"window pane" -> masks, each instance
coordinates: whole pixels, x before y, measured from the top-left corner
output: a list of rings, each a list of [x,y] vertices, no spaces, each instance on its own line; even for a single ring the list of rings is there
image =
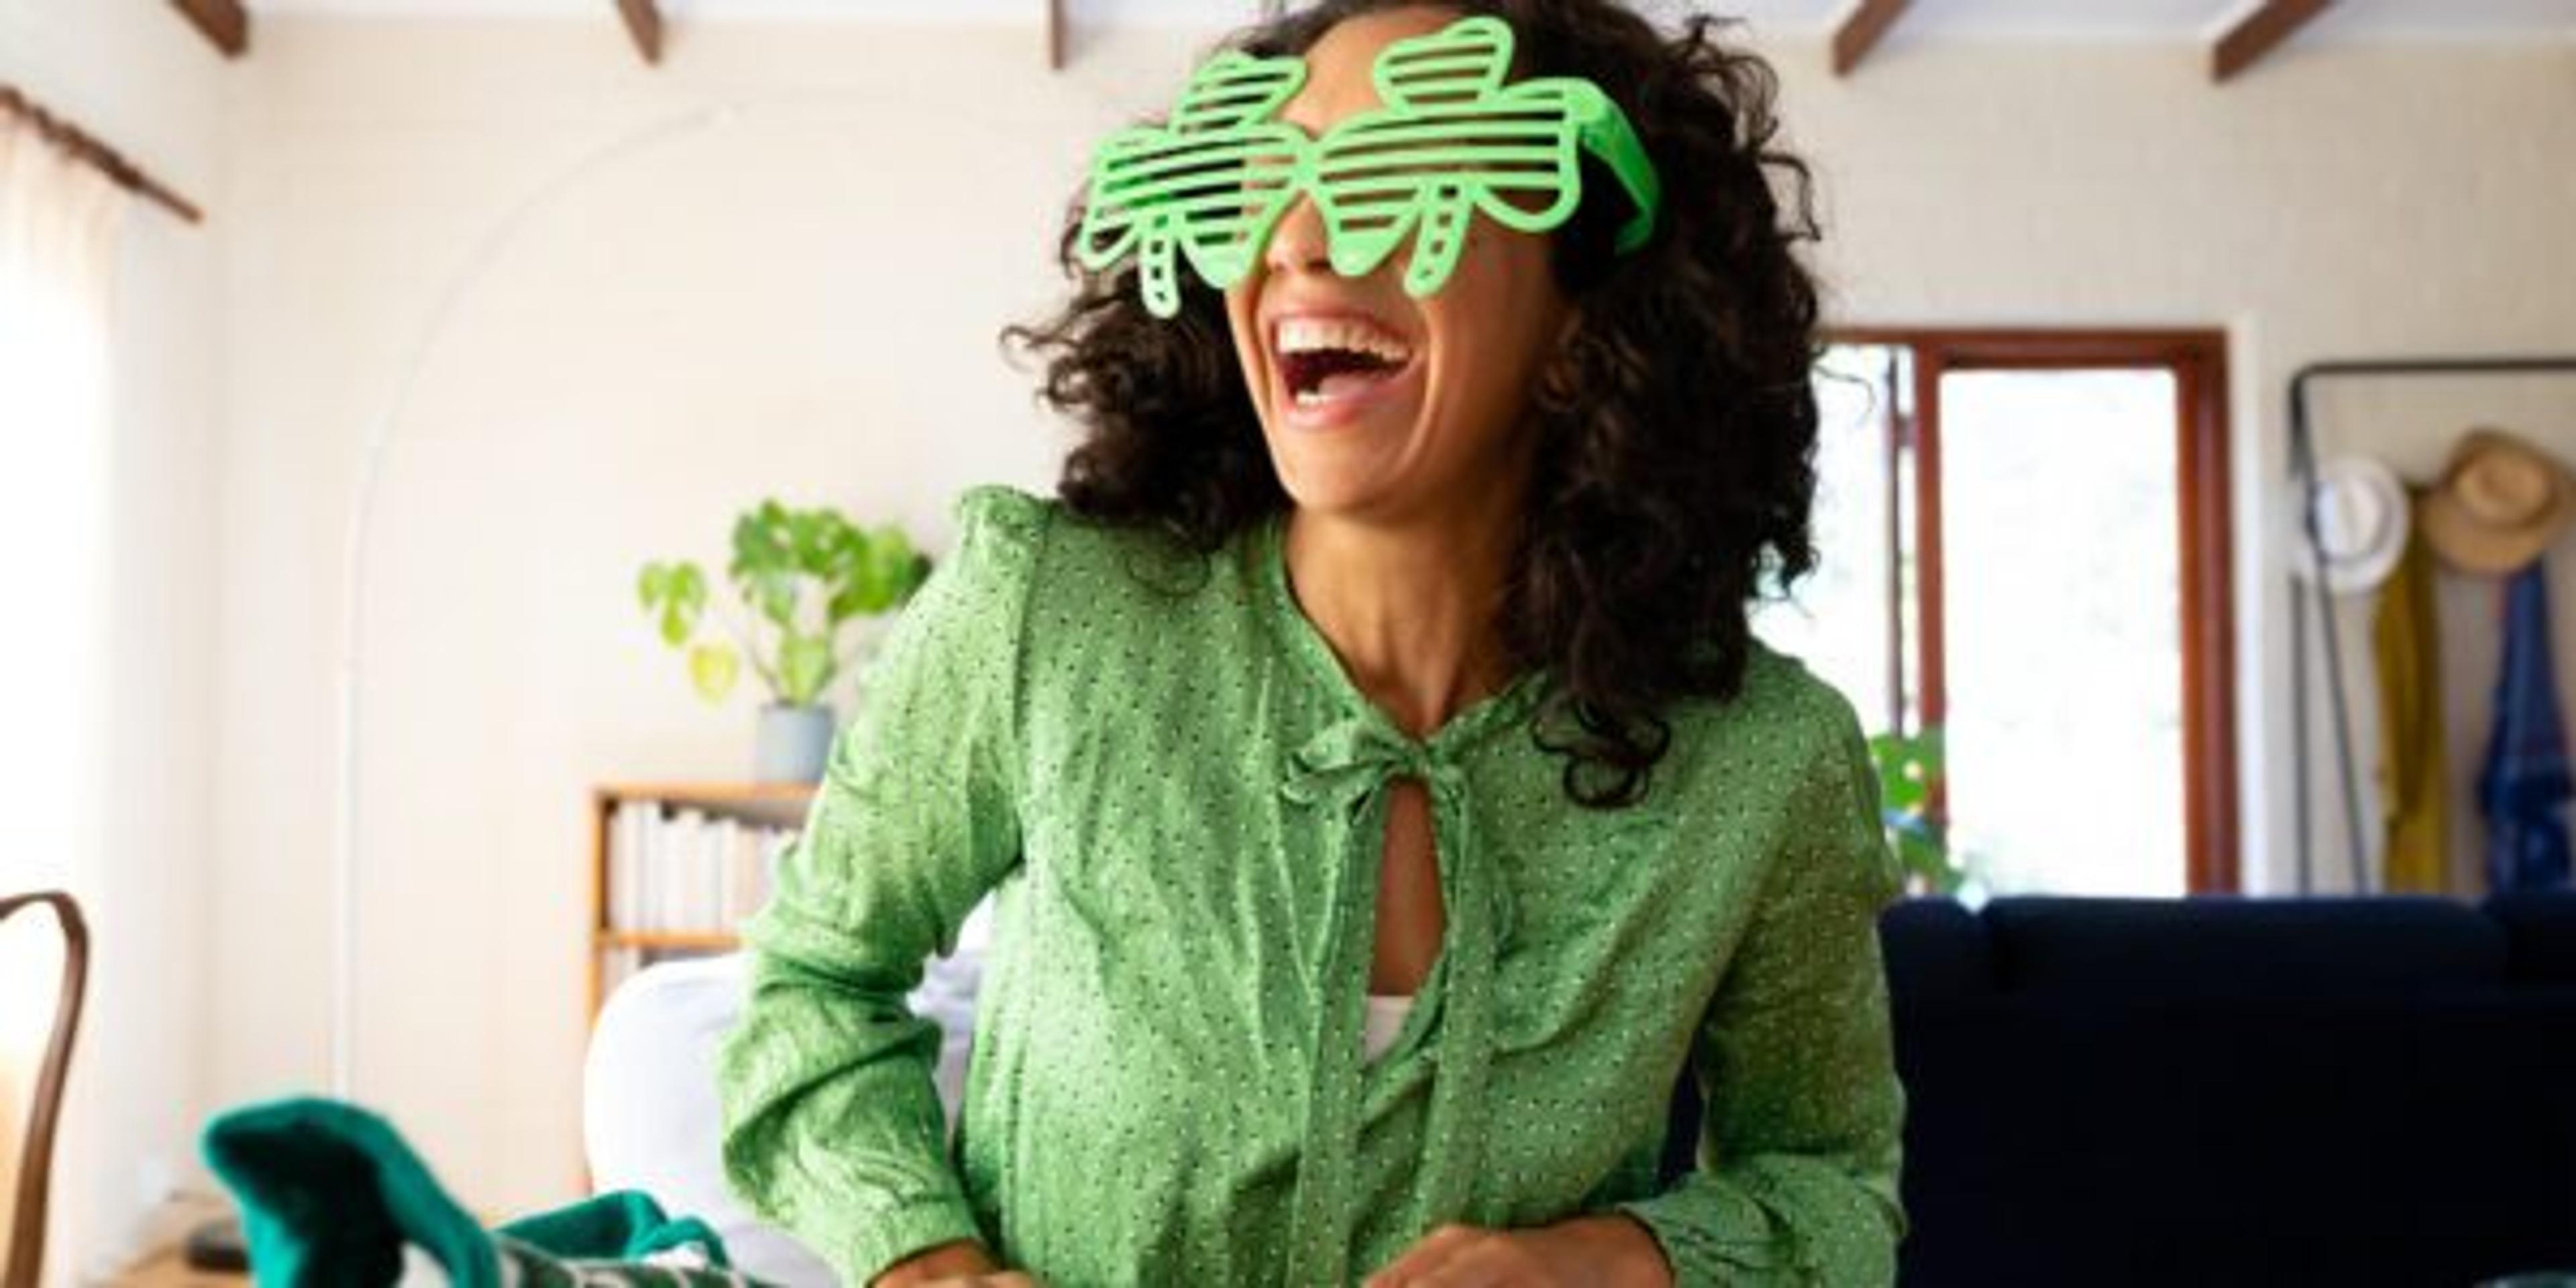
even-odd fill
[[[1819,558],[1817,569],[1797,583],[1791,599],[1765,598],[1751,616],[1756,633],[1774,648],[1797,657],[1849,697],[1866,729],[1887,729],[1890,720],[1889,505],[1888,422],[1891,395],[1885,386],[1892,363],[1903,351],[1876,346],[1835,346],[1822,358],[1814,384],[1819,404],[1818,487],[1811,523]]]
[[[1941,378],[1940,448],[1948,802],[1954,845],[1992,892],[2176,895],[2185,889],[2176,387],[2167,370],[1950,371]]]

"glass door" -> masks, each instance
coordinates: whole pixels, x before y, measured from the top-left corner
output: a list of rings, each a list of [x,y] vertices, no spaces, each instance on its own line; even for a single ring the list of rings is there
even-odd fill
[[[1974,893],[2166,894],[2234,888],[2236,867],[2223,337],[2209,332],[2073,333],[1843,331],[1814,375],[1821,416],[1814,528],[1821,566],[1791,597],[1758,604],[1755,631],[1843,689],[1872,733],[1937,736],[1942,768],[1929,805]]]

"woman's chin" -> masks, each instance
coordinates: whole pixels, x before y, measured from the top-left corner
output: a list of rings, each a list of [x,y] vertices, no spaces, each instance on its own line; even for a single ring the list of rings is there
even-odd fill
[[[1283,486],[1299,510],[1351,520],[1386,520],[1408,507],[1404,500],[1413,490],[1401,485],[1400,472],[1390,463],[1308,461],[1289,465],[1282,473]]]
[[[1410,419],[1391,416],[1365,418],[1328,429],[1282,426],[1273,441],[1274,464],[1284,486],[1301,508],[1329,512],[1365,511],[1384,497],[1392,477],[1399,472],[1414,430]]]
[[[1355,387],[1297,398],[1274,388],[1269,445],[1282,483],[1301,508],[1325,512],[1360,513],[1377,507],[1417,446],[1422,432],[1426,363],[1416,360],[1393,374]]]

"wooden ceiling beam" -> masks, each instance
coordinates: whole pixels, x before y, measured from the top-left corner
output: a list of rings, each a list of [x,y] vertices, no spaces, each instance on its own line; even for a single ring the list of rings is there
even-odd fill
[[[249,17],[239,0],[170,0],[173,6],[228,58],[239,58],[247,52],[249,34]]]
[[[2223,83],[2244,72],[2329,6],[2332,0],[2266,0],[2232,25],[2218,40],[2212,48],[2212,81]]]
[[[658,65],[662,52],[664,25],[656,0],[617,0],[617,6],[630,36],[644,62],[649,65]]]
[[[1837,27],[1832,38],[1833,70],[1837,76],[1848,76],[1878,43],[1908,7],[1909,0],[1863,0]]]
[[[193,203],[177,194],[111,147],[61,117],[56,116],[13,85],[0,82],[0,115],[17,115],[32,125],[38,135],[99,169],[127,189],[162,206],[190,224],[203,223],[203,212]]]

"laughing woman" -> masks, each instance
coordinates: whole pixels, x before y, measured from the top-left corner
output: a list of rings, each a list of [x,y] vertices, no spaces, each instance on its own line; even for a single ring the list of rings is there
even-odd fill
[[[961,542],[882,652],[772,903],[749,928],[754,991],[722,1060],[727,1176],[745,1198],[861,1284],[1879,1284],[1894,1278],[1901,1115],[1874,917],[1899,891],[1860,726],[1839,693],[1749,634],[1747,602],[1810,569],[1816,292],[1792,245],[1814,235],[1803,164],[1773,146],[1772,73],[1701,21],[1668,35],[1605,0],[1410,5],[1347,0],[1303,10],[1249,33],[1199,71],[1169,119],[1105,143],[1064,248],[1078,288],[1063,314],[1018,336],[1047,359],[1046,396],[1086,428],[1052,500],[990,485],[960,501]],[[961,1122],[950,1136],[929,1075],[938,1038],[903,999],[988,892],[997,908]],[[1687,1073],[1707,1104],[1694,1171],[1660,1175],[1669,1095]]]

